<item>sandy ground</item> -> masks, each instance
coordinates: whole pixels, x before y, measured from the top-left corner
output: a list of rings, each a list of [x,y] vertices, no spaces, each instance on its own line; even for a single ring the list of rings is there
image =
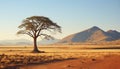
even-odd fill
[[[120,56],[112,55],[111,56],[107,56],[101,59],[102,58],[88,58],[90,59],[86,58],[82,58],[69,60],[62,61],[49,63],[45,64],[37,65],[31,65],[20,67],[20,69],[120,69]]]

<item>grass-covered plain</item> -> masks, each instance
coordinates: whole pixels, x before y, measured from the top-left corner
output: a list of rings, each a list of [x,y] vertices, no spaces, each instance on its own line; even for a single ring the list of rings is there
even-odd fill
[[[76,58],[82,58],[80,57],[91,58],[97,58],[101,59],[105,57],[105,56],[116,55],[120,55],[120,48],[119,50],[120,46],[118,45],[115,46],[111,45],[106,45],[108,46],[104,45],[105,46],[101,45],[50,45],[46,46],[39,46],[39,50],[44,51],[46,52],[44,53],[31,53],[31,52],[33,48],[32,46],[0,46],[0,68],[2,69],[3,67],[3,69],[7,67],[18,66],[24,65],[35,64],[41,64],[49,62],[59,61],[64,60]]]

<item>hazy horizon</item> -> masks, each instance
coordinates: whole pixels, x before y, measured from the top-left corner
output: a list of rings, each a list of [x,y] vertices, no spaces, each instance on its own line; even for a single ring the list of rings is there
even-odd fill
[[[29,0],[31,1],[25,0],[15,0],[9,1],[5,0],[1,0],[0,3],[0,9],[1,7],[0,16],[0,24],[1,22],[0,28],[0,32],[1,32],[0,36],[0,40],[8,40],[13,39],[11,40],[18,39],[30,39],[29,36],[17,35],[16,36],[16,31],[17,33],[18,29],[17,27],[21,24],[22,20],[28,17],[36,15],[39,16],[44,16],[48,17],[54,22],[55,22],[62,27],[62,34],[57,33],[56,35],[52,35],[56,37],[54,38],[60,39],[70,34],[71,34],[82,31],[86,29],[90,28],[93,26],[97,26],[106,31],[112,29],[112,30],[116,30],[120,32],[120,27],[119,29],[120,23],[120,2],[119,0],[82,0],[74,0],[76,1],[70,0],[51,0],[53,1],[47,0]]]

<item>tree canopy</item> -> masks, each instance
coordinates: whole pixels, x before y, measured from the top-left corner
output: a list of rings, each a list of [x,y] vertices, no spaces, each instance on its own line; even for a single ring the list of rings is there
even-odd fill
[[[46,39],[54,38],[52,36],[47,34],[41,31],[46,31],[53,32],[51,31],[57,32],[61,32],[61,27],[55,23],[47,17],[41,16],[32,16],[30,17],[29,17],[23,20],[22,24],[18,27],[18,28],[22,29],[18,31],[17,34],[26,34],[33,38],[34,40],[34,46],[37,47],[36,42],[38,37],[41,36],[45,38]]]

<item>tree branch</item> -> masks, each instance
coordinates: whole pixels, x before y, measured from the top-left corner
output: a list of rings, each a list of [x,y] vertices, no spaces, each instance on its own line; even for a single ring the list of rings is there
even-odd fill
[[[27,33],[26,34],[32,37],[35,37],[29,32]]]
[[[46,34],[41,34],[38,36],[42,36],[41,35],[45,37],[43,38],[50,40],[48,39],[53,39],[55,38],[51,36]]]

